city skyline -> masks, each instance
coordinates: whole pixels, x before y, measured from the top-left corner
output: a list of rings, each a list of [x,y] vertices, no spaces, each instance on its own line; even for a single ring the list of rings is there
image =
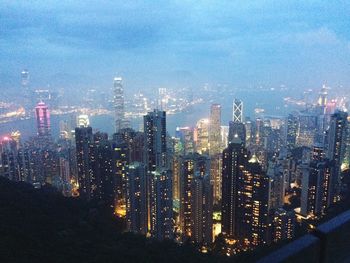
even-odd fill
[[[0,41],[0,174],[0,244],[4,244],[4,253],[0,253],[0,262],[120,262],[273,262],[346,262],[350,257],[348,238],[350,234],[350,30],[346,22],[350,6],[340,0],[328,4],[320,0],[294,1],[255,0],[251,1],[132,1],[32,1],[20,2],[4,0],[0,5],[1,36]]]

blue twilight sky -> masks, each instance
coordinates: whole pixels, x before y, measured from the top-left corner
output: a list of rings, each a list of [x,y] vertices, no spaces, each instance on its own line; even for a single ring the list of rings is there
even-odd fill
[[[188,1],[137,1],[114,1],[110,0],[86,1],[28,1],[1,0],[0,5],[0,88],[11,88],[19,85],[19,73],[24,67],[30,71],[32,86],[73,87],[109,87],[115,73],[122,75],[130,88],[137,89],[165,86],[196,86],[204,83],[225,84],[236,86],[248,86],[261,85],[274,86],[282,84],[297,88],[319,87],[324,82],[331,86],[348,86],[350,82],[350,1],[319,1],[315,0],[293,1],[234,1]]]

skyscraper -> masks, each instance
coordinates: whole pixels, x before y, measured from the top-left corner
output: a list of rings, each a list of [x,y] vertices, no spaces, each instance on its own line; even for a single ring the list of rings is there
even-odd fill
[[[233,143],[230,143],[228,147],[223,152],[222,182],[222,232],[227,235],[234,238],[242,236],[238,234],[239,228],[240,219],[236,211],[238,206],[242,206],[241,201],[238,197],[242,183],[240,178],[242,177],[239,165],[243,165],[247,162],[248,154],[241,141],[237,140]]]
[[[125,115],[124,100],[124,92],[123,88],[122,79],[121,77],[115,77],[114,80],[114,98],[115,118],[115,124],[116,132],[117,132],[121,129],[126,127]]]
[[[260,165],[257,161],[256,157],[249,158],[248,153],[238,137],[223,151],[222,184],[222,232],[229,237],[245,243],[249,243],[255,246],[261,244],[268,244],[270,241],[270,228],[268,212],[269,188],[269,179],[262,170]]]
[[[112,209],[114,208],[115,188],[114,166],[113,161],[113,152],[111,144],[106,133],[98,132],[94,134],[94,148],[95,152],[94,154],[96,159],[95,164],[93,171],[94,175],[97,180],[96,184],[98,188],[97,193],[99,200],[103,201],[104,204]]]
[[[318,105],[324,107],[326,107],[327,103],[327,94],[328,96],[327,87],[324,85],[323,85],[319,94]]]
[[[228,141],[229,143],[233,142],[236,138],[239,138],[243,143],[245,146],[246,138],[246,131],[245,126],[243,123],[239,122],[231,122],[233,121],[229,122],[229,128]]]
[[[221,105],[219,104],[213,104],[212,103],[210,112],[209,129],[209,151],[210,155],[216,155],[220,153],[221,145]]]
[[[172,185],[172,172],[168,169],[160,168],[155,171],[151,176],[150,199],[150,232],[152,236],[159,240],[172,239],[174,234],[173,231],[173,208]]]
[[[171,171],[168,166],[167,153],[166,120],[166,113],[163,111],[155,110],[144,116],[145,150],[145,155],[144,159],[147,173],[147,191],[148,223],[149,231],[153,237],[160,239],[171,238],[173,234],[172,201],[172,176]]]
[[[39,137],[46,137],[50,136],[51,131],[50,118],[50,113],[48,109],[48,108],[44,102],[39,102],[35,108],[36,117],[37,127],[37,133]]]
[[[209,120],[207,119],[201,119],[197,122],[196,129],[197,133],[196,147],[196,151],[201,154],[209,153]]]
[[[298,129],[298,117],[293,114],[289,114],[287,119],[286,130],[286,144],[288,148],[294,148],[296,145],[296,141]]]
[[[95,158],[94,153],[92,127],[83,127],[75,129],[76,147],[76,156],[78,169],[78,173],[79,193],[81,197],[90,200],[94,195],[97,187],[96,180],[94,172],[94,166]]]
[[[333,200],[334,202],[339,200],[339,197],[341,185],[341,166],[344,159],[346,149],[347,127],[348,124],[347,119],[347,113],[343,112],[336,112],[331,116],[330,127],[328,133],[328,143],[327,156],[329,160],[334,162],[334,174],[331,179],[331,192],[334,197]]]
[[[121,217],[125,216],[126,211],[127,199],[127,191],[126,189],[127,185],[130,160],[130,150],[129,146],[127,142],[123,140],[116,140],[113,144],[113,156],[114,168],[115,178],[116,210],[116,214]]]
[[[190,154],[183,157],[181,162],[180,181],[180,227],[184,237],[190,238],[193,236],[192,229],[193,222],[192,213],[192,201],[191,196],[195,193],[192,193],[192,183],[195,177],[206,177],[210,178],[210,159],[206,156],[196,153]]]
[[[145,150],[145,158],[144,158],[148,173],[149,172],[153,172],[159,167],[165,167],[167,163],[166,155],[167,151],[166,138],[166,112],[164,111],[154,110],[153,112],[149,112],[148,114],[144,116]]]
[[[80,127],[88,127],[90,125],[89,116],[85,114],[82,114],[78,116],[77,121],[77,126]]]
[[[232,118],[233,122],[242,123],[243,123],[243,102],[241,100],[235,99],[233,102],[233,116]]]
[[[191,240],[195,243],[208,245],[212,243],[212,239],[213,233],[212,229],[213,223],[213,188],[211,183],[209,174],[204,174],[202,177],[200,174],[196,174],[191,184],[191,235]]]
[[[141,234],[147,234],[147,203],[146,172],[146,168],[142,163],[134,162],[129,165],[129,176],[127,182],[127,198],[126,207],[127,229],[130,231],[135,232]]]

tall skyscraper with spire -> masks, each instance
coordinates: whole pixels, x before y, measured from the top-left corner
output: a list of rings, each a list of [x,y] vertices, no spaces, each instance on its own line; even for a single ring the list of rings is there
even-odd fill
[[[115,77],[114,80],[114,98],[115,118],[115,124],[116,132],[117,132],[123,128],[126,128],[125,114],[124,97],[124,91],[123,87],[122,78],[120,77]]]

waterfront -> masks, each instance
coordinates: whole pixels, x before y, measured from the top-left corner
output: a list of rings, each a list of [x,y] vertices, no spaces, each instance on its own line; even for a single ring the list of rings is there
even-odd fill
[[[277,91],[263,90],[256,90],[249,92],[238,92],[233,96],[217,96],[207,99],[207,101],[203,103],[194,105],[186,111],[167,116],[167,126],[168,132],[172,135],[174,135],[176,127],[181,126],[195,126],[197,121],[202,118],[208,118],[210,113],[210,103],[220,103],[222,106],[222,125],[228,124],[232,117],[232,100],[236,97],[244,101],[244,113],[245,117],[256,118],[255,109],[257,108],[264,109],[266,115],[283,116],[290,112],[294,109],[293,106],[285,105],[283,98],[289,95],[289,92],[284,90]],[[18,129],[20,131],[24,140],[36,134],[36,127],[35,118],[30,119],[18,120],[2,124],[0,127],[0,134],[7,134]],[[110,136],[114,131],[114,117],[110,114],[104,114],[102,115],[90,116],[90,124],[94,130],[98,131],[107,132]],[[61,115],[51,115],[51,129],[53,137],[56,138],[59,136],[59,122],[62,120],[69,120],[74,116],[71,114],[65,114]],[[142,117],[130,119],[131,127],[138,130],[142,127],[143,123]],[[275,101],[272,105],[271,101]]]

